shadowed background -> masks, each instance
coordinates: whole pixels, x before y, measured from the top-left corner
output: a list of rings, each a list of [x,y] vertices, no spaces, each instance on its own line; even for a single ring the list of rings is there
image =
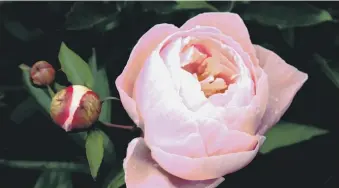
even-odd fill
[[[92,47],[96,49],[99,66],[106,68],[112,95],[118,97],[114,83],[115,79],[121,72],[133,47],[141,36],[155,24],[167,22],[180,26],[189,18],[200,12],[211,11],[229,11],[239,13],[245,20],[253,43],[262,45],[274,51],[290,64],[309,74],[309,79],[298,93],[291,106],[282,119],[286,121],[321,128],[330,132],[290,146],[279,148],[265,155],[259,155],[248,167],[228,176],[220,187],[230,187],[234,188],[254,186],[263,187],[338,187],[339,169],[338,161],[339,157],[339,86],[339,56],[339,24],[336,20],[339,14],[339,4],[335,2],[211,2],[207,4],[192,4],[179,7],[169,2],[7,2],[1,2],[0,7],[0,94],[4,96],[0,101],[0,158],[15,160],[86,162],[85,152],[61,129],[38,111],[17,124],[10,118],[14,109],[29,96],[22,84],[22,74],[18,66],[23,63],[30,66],[37,61],[44,60],[52,64],[56,69],[60,69],[57,55],[62,41],[83,58],[88,60],[92,51]],[[7,167],[0,165],[0,188],[29,188],[34,186],[42,171]],[[140,133],[111,128],[105,128],[115,146],[118,161],[124,158],[128,142]],[[89,174],[73,173],[73,188],[102,187],[103,176],[94,181]],[[118,101],[112,101],[112,123],[131,125],[131,121]],[[311,16],[320,12],[325,11],[331,15],[332,20],[318,18],[317,22],[312,23]],[[58,71],[57,78],[63,83],[67,83],[64,75]]]

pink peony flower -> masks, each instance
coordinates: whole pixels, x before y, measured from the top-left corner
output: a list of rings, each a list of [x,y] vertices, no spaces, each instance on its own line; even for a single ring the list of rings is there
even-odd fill
[[[144,137],[136,138],[130,142],[124,164],[126,185],[130,188],[138,188],[161,187],[166,188],[215,187],[223,181],[223,176],[236,171],[244,167],[252,161],[265,139],[264,133],[278,121],[290,105],[296,93],[307,79],[308,75],[288,64],[275,53],[260,46],[252,44],[246,27],[242,20],[237,14],[229,13],[203,13],[192,18],[179,28],[169,24],[162,24],[156,25],[143,35],[133,49],[127,64],[122,73],[116,80],[116,85],[123,105],[131,118],[144,131]]]

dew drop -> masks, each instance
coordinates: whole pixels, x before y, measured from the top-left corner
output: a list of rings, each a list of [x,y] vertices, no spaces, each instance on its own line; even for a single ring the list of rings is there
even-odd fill
[[[279,110],[276,110],[275,109],[274,114],[278,114],[279,112]]]

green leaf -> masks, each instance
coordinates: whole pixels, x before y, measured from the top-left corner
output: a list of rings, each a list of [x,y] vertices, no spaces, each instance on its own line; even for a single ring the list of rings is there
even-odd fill
[[[54,85],[54,87],[57,92],[67,87],[59,84],[60,83],[55,82]]]
[[[22,70],[23,78],[23,80],[24,84],[27,88],[29,92],[37,102],[38,104],[42,106],[45,111],[49,114],[51,99],[47,93],[42,89],[34,87],[32,84],[30,77],[30,67],[24,64],[22,64],[18,67]]]
[[[169,14],[174,13],[177,11],[194,11],[198,10],[199,12],[202,10],[216,12],[220,11],[217,8],[205,1],[182,1],[178,0],[176,1],[159,2],[151,1],[145,1],[141,2],[141,4],[143,11],[147,12],[148,11],[154,11],[159,14]],[[229,5],[228,8],[230,8]]]
[[[85,149],[86,139],[88,134],[86,133],[88,132],[86,132],[82,131],[84,132],[68,133],[68,137],[69,135],[75,142],[77,144],[82,148]]]
[[[303,125],[294,123],[285,122],[281,122],[271,128],[266,134],[266,140],[263,145],[260,149],[260,152],[264,154],[269,152],[275,149],[295,144],[311,139],[312,137],[322,135],[327,133],[328,131],[326,130],[310,126]]]
[[[94,130],[89,132],[86,141],[86,154],[90,169],[92,177],[95,179],[96,179],[98,172],[104,156],[104,143],[103,132],[99,130]]]
[[[97,63],[96,51],[95,48],[92,48],[92,54],[88,60],[88,63],[92,72],[94,79],[96,76],[96,74],[98,70]]]
[[[78,55],[70,49],[68,48],[64,42],[62,42],[59,53],[58,57],[63,71],[66,75],[69,81],[74,85],[84,85],[90,88],[92,88],[94,83],[93,75],[92,74],[89,65]]]
[[[46,171],[42,173],[38,179],[34,187],[35,188],[71,188],[73,187],[72,182],[72,178],[70,173],[69,172],[51,171]]]
[[[125,182],[124,175],[125,177],[124,171],[123,169],[119,169],[121,170],[117,173],[114,173],[115,176],[114,177],[109,183],[107,187],[106,185],[105,187],[110,188],[119,188],[125,184]]]
[[[55,93],[52,88],[48,85],[47,87],[48,91],[48,92],[52,99],[54,97]]]
[[[94,91],[99,95],[100,99],[103,99],[110,96],[110,89],[106,71],[102,68],[98,70],[97,63],[97,61],[95,49],[93,49],[93,53],[91,57],[88,61],[95,79],[94,83],[93,90]],[[101,112],[99,117],[99,121],[104,122],[110,122],[111,120],[111,102],[112,101],[108,100],[102,104]]]
[[[104,144],[105,151],[104,154],[104,162],[108,164],[109,165],[113,164],[115,162],[116,158],[115,148],[114,145],[108,136],[103,131],[102,133]]]
[[[23,101],[15,108],[11,114],[10,119],[17,124],[21,124],[24,120],[32,116],[37,111],[38,111],[37,105],[38,105],[36,101],[33,97],[29,96],[28,98]]]
[[[219,10],[215,7],[205,1],[184,1],[176,0],[177,4],[174,9],[175,10],[181,10],[198,9],[206,9],[210,11],[213,11],[218,12]]]
[[[333,20],[332,16],[325,10],[320,9],[304,2],[295,2],[289,5],[291,6],[280,4],[275,3],[277,2],[262,2],[258,3],[252,4],[246,9],[243,16],[242,16],[244,20],[253,20],[263,25],[279,27],[280,29],[298,27],[303,27],[310,26]]]
[[[105,29],[109,30],[117,26],[119,22],[118,23],[117,15],[120,11],[115,11],[108,13],[106,13],[103,9],[105,5],[99,3],[83,2],[75,2],[72,7],[71,9],[66,16],[65,27],[69,30],[79,30],[90,29],[99,25],[114,25],[114,27],[107,28]]]
[[[55,171],[53,170],[61,171],[74,172],[89,173],[89,171],[88,166],[84,164],[80,164],[69,162],[62,162],[42,161],[30,161],[12,160],[0,159],[0,165],[6,166],[12,168],[32,169],[43,170],[50,170]]]
[[[315,61],[320,65],[322,70],[326,75],[335,85],[335,86],[339,88],[339,66],[332,66],[336,63],[330,64],[324,58],[317,54],[315,54],[314,57]]]
[[[15,37],[21,40],[26,42],[37,38],[43,34],[43,32],[42,30],[37,28],[33,30],[29,30],[19,22],[18,21],[14,21],[4,20],[4,26],[7,31]]]

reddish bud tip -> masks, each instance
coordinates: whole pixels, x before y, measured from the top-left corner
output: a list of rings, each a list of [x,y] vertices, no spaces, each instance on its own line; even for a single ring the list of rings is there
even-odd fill
[[[66,88],[56,93],[52,100],[50,110],[50,114],[54,122],[64,129],[66,131],[70,131],[76,129],[80,129],[89,128],[98,118],[100,114],[101,110],[101,102],[97,94],[88,88],[80,85],[74,85]]]
[[[54,81],[55,77],[55,71],[52,65],[45,61],[37,61],[33,66],[30,71],[31,78],[33,83],[40,86],[45,86],[49,85]]]

